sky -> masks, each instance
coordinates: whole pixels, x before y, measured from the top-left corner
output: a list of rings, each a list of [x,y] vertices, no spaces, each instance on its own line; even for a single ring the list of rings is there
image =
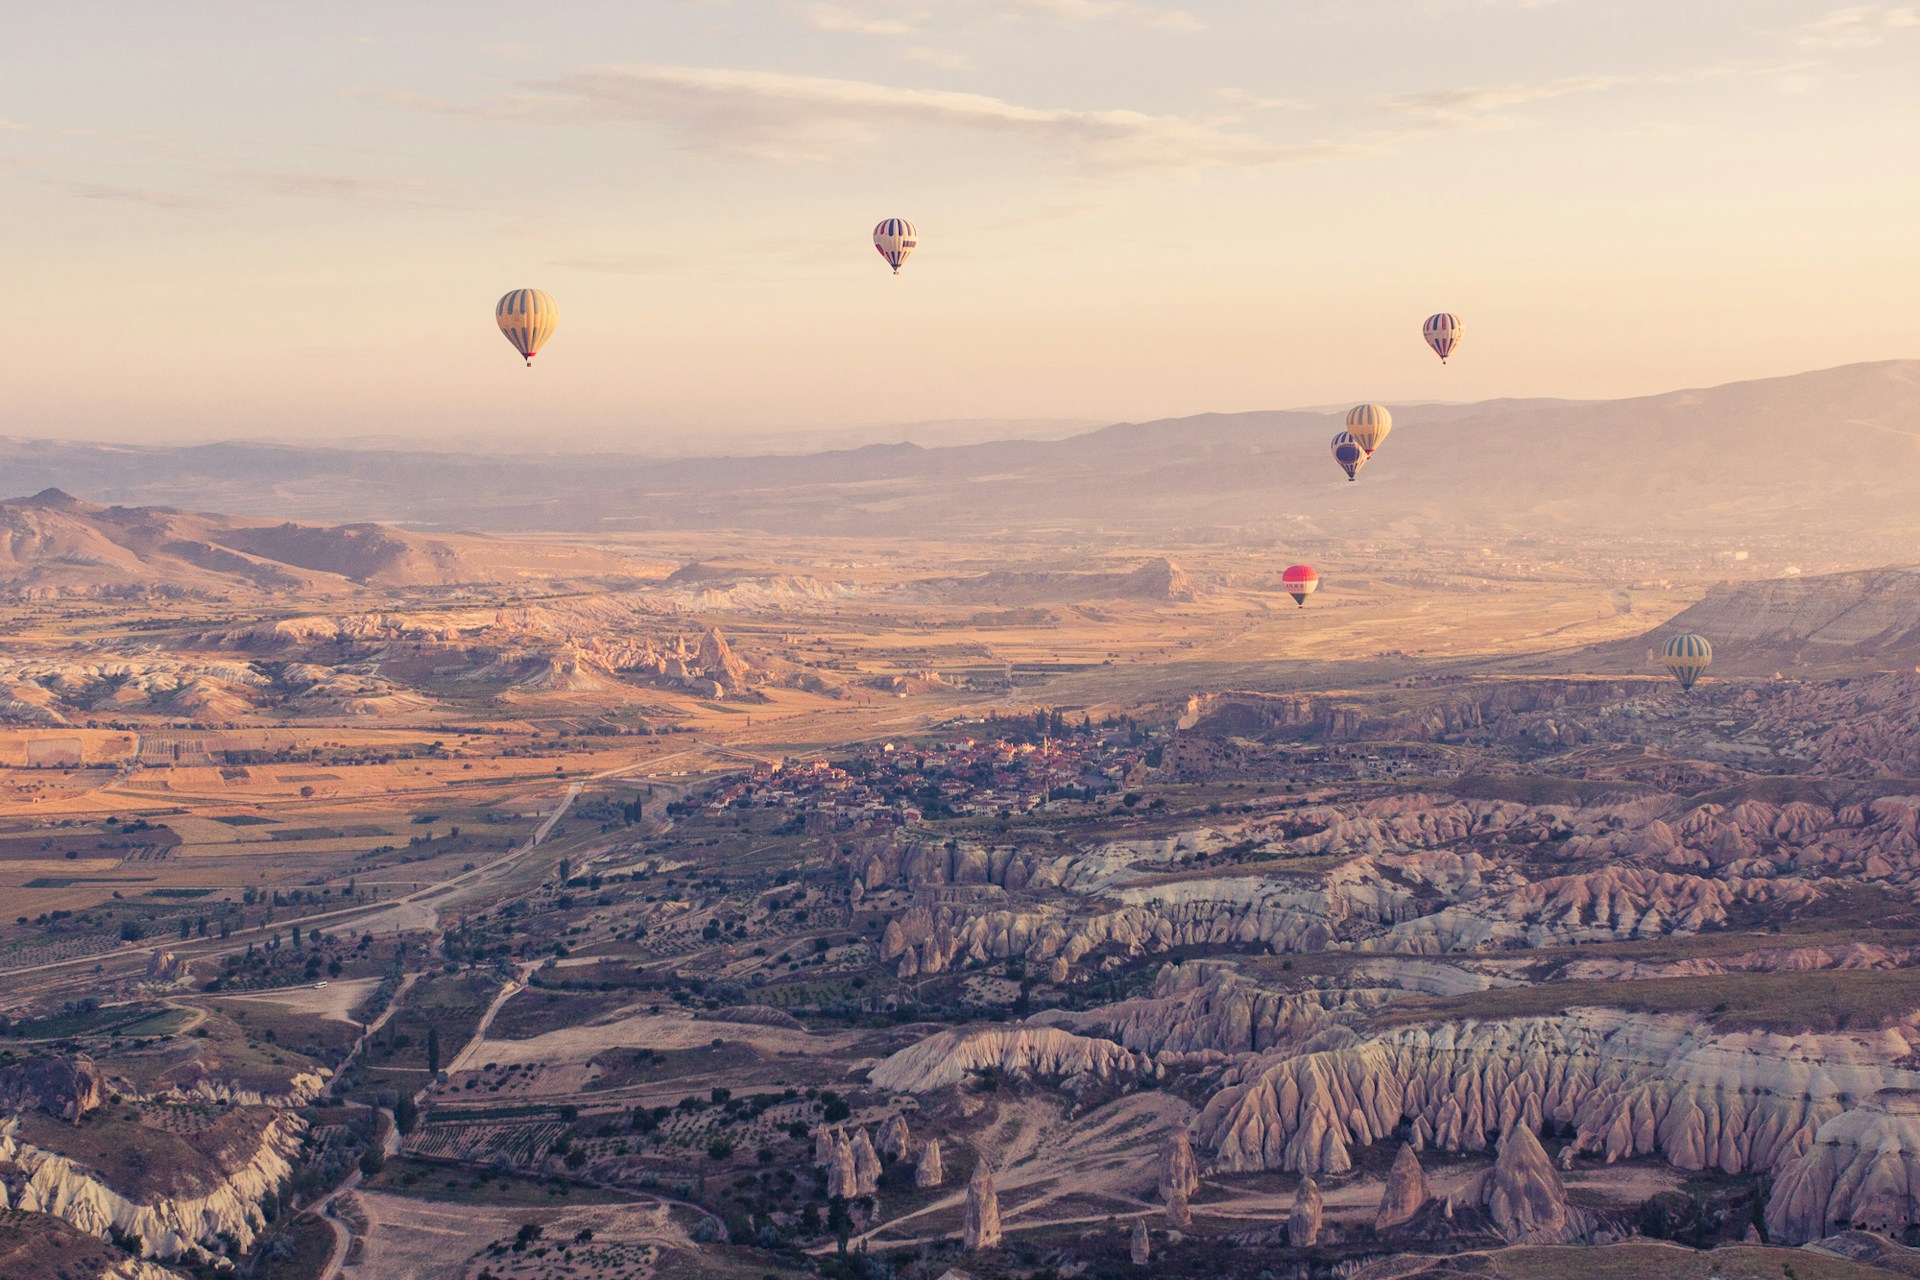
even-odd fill
[[[533,5],[467,0],[281,5],[225,0],[66,0],[12,10],[0,60],[0,261],[17,326],[0,381],[0,436],[128,440],[430,441],[448,445],[718,452],[872,425],[990,419],[1108,421],[1350,402],[1640,394],[1920,353],[1920,3],[1834,5],[1828,0],[801,0],[651,0]],[[560,304],[559,330],[529,371],[493,327],[494,299],[511,287],[545,288]],[[871,227],[889,215],[915,221],[922,245],[897,279],[872,250]],[[1419,340],[1420,320],[1439,309],[1461,315],[1467,336],[1444,369]]]

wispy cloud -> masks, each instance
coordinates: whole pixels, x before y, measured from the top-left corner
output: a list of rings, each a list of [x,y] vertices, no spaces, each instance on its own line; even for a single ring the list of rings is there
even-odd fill
[[[807,24],[817,30],[831,32],[881,36],[905,36],[913,34],[916,28],[911,22],[898,18],[886,18],[871,16],[837,3],[812,3],[804,7],[801,15]]]
[[[1303,99],[1274,97],[1255,94],[1238,88],[1225,87],[1211,90],[1211,96],[1228,108],[1239,110],[1284,110],[1289,111],[1310,109],[1313,104]]]
[[[1040,16],[1073,23],[1114,20],[1161,28],[1195,30],[1204,29],[1206,24],[1184,9],[1167,9],[1127,0],[1002,0],[1003,8],[1009,12]]]
[[[1426,116],[1437,121],[1463,123],[1499,118],[1497,113],[1513,107],[1566,96],[1604,91],[1630,83],[1630,77],[1606,75],[1583,75],[1529,83],[1461,87],[1376,98],[1373,104],[1385,110]]]
[[[1890,31],[1920,28],[1920,5],[1872,5],[1853,6],[1832,11],[1798,28],[1797,44],[1804,49],[1843,49],[1872,47],[1883,42]]]
[[[675,66],[652,66],[582,73],[534,85],[534,91],[474,107],[442,107],[470,114],[567,122],[630,121],[658,126],[677,134],[683,145],[764,158],[819,158],[904,127],[958,130],[1018,137],[1068,153],[1088,169],[1129,170],[1270,162],[1282,153],[1260,139],[1233,129],[1225,122],[1124,110],[1085,110],[1031,107],[987,95],[759,71]]]
[[[964,55],[956,52],[923,46],[911,46],[902,50],[900,55],[903,60],[921,63],[945,70],[955,71],[966,70],[971,66],[969,59]]]
[[[131,203],[164,210],[177,210],[206,206],[206,201],[159,189],[89,181],[57,179],[50,184],[71,195],[87,200]]]

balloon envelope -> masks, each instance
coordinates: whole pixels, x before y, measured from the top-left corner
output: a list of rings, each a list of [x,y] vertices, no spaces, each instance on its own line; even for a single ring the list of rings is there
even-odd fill
[[[1705,638],[1697,634],[1688,633],[1673,637],[1662,648],[1662,659],[1667,669],[1685,690],[1690,690],[1699,676],[1712,662],[1712,647]]]
[[[1422,328],[1423,336],[1428,344],[1444,362],[1458,344],[1463,334],[1463,327],[1458,317],[1451,313],[1438,313],[1425,320]]]
[[[1351,482],[1357,477],[1357,472],[1367,461],[1368,455],[1350,433],[1343,430],[1334,437],[1332,443],[1332,453],[1335,461],[1346,473]]]
[[[1346,430],[1370,457],[1392,430],[1392,416],[1385,407],[1377,404],[1368,403],[1355,406],[1346,415]]]
[[[897,276],[901,266],[917,245],[917,231],[913,224],[901,218],[887,218],[875,227],[873,238],[876,249]]]
[[[1313,594],[1319,587],[1319,575],[1312,567],[1304,565],[1292,565],[1283,572],[1282,580],[1285,590],[1295,599],[1297,604],[1304,607],[1307,596]]]
[[[525,359],[528,365],[554,331],[557,324],[557,306],[550,295],[539,289],[516,289],[503,296],[496,306],[496,321],[502,333]]]

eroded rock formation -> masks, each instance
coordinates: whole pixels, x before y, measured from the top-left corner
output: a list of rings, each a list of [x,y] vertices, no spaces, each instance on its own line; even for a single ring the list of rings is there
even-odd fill
[[[1318,1243],[1321,1235],[1324,1209],[1322,1197],[1313,1177],[1303,1177],[1288,1218],[1287,1227],[1289,1243],[1296,1248],[1308,1248]]]
[[[106,1077],[89,1057],[77,1054],[70,1058],[35,1057],[0,1068],[0,1113],[15,1113],[29,1109],[40,1110],[77,1125],[87,1113],[105,1103],[108,1091]]]
[[[890,1056],[872,1069],[869,1079],[876,1087],[900,1093],[923,1093],[963,1082],[971,1073],[992,1069],[1020,1076],[1058,1078],[1070,1089],[1082,1081],[1159,1075],[1160,1068],[1149,1056],[1133,1054],[1113,1042],[1078,1036],[1054,1027],[1024,1026],[1010,1029],[960,1030],[941,1032]]]
[[[1376,1231],[1386,1232],[1412,1219],[1431,1198],[1424,1172],[1412,1145],[1402,1144],[1388,1175],[1374,1221]]]
[[[1169,1137],[1162,1153],[1159,1188],[1163,1201],[1170,1202],[1175,1193],[1190,1196],[1199,1189],[1200,1181],[1198,1166],[1186,1129],[1178,1126]]]
[[[1591,1226],[1585,1214],[1571,1206],[1558,1174],[1534,1133],[1524,1125],[1515,1125],[1500,1142],[1495,1165],[1480,1179],[1476,1200],[1486,1208],[1498,1232],[1510,1242],[1528,1244],[1568,1244],[1585,1237]]]
[[[915,1168],[915,1187],[923,1189],[937,1187],[944,1183],[944,1172],[938,1139],[928,1139],[923,1148]]]
[[[903,1115],[895,1114],[887,1119],[880,1128],[877,1149],[881,1155],[898,1160],[907,1158],[911,1153],[911,1140],[906,1119]]]
[[[968,1187],[965,1205],[963,1232],[964,1247],[969,1251],[994,1248],[1001,1244],[1002,1232],[997,1197],[991,1170],[983,1158],[977,1163]]]
[[[1855,1227],[1899,1239],[1907,1227],[1920,1221],[1920,1093],[1888,1089],[1821,1125],[1810,1148],[1777,1175],[1766,1213],[1769,1234],[1778,1242],[1797,1244],[1818,1240],[1836,1230]]]
[[[1910,1052],[1908,1036],[1894,1029],[1873,1036],[1718,1034],[1688,1018],[1581,1009],[1562,1017],[1405,1028],[1363,1041],[1340,1029],[1345,1044],[1293,1056],[1255,1057],[1225,1073],[1226,1086],[1207,1103],[1193,1129],[1223,1170],[1289,1169],[1313,1174],[1351,1169],[1351,1147],[1381,1141],[1406,1119],[1419,1144],[1449,1151],[1479,1151],[1515,1124],[1537,1131],[1545,1120],[1575,1127],[1577,1149],[1613,1159],[1655,1153],[1682,1169],[1734,1172],[1774,1169],[1804,1152],[1820,1125],[1883,1087],[1920,1087],[1920,1074],[1896,1064]]]

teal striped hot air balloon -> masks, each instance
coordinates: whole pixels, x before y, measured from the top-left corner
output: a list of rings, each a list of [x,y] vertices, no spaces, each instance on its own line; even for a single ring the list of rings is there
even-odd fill
[[[1687,633],[1670,638],[1662,648],[1662,659],[1667,669],[1680,684],[1683,690],[1690,690],[1700,675],[1712,662],[1712,646],[1702,635]]]
[[[1346,430],[1370,458],[1392,429],[1392,416],[1385,407],[1373,402],[1354,406],[1348,413],[1345,420]]]
[[[557,326],[557,306],[550,294],[538,289],[523,288],[512,290],[502,297],[496,306],[496,321],[502,333],[523,357],[528,366]]]

